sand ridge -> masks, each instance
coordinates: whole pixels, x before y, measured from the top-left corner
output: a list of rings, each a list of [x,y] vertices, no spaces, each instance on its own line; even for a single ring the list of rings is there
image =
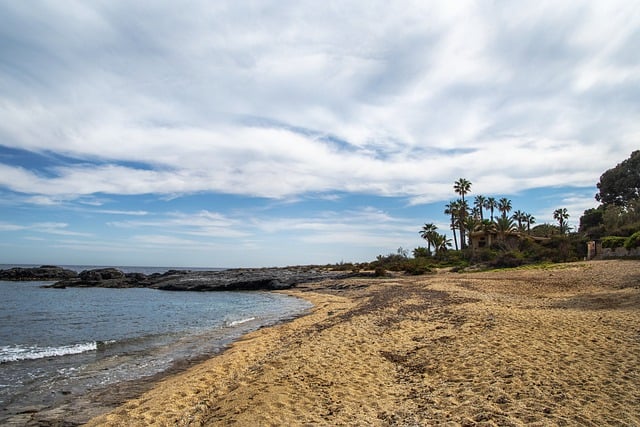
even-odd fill
[[[601,261],[561,265],[551,268],[465,274],[449,273],[425,276],[378,279],[352,279],[303,285],[291,293],[315,303],[312,314],[249,334],[224,353],[157,384],[154,388],[109,413],[91,420],[88,425],[245,425],[249,426],[304,425],[401,425],[501,426],[540,425],[640,425],[640,261]]]

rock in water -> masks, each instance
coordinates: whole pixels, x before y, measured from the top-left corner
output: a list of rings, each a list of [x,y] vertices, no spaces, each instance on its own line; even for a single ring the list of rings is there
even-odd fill
[[[40,281],[63,280],[75,278],[79,275],[75,271],[56,266],[46,265],[38,267],[16,267],[4,270],[0,270],[0,280],[11,281]]]

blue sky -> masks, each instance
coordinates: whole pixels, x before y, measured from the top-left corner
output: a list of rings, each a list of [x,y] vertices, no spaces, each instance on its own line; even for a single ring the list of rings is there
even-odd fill
[[[451,185],[462,176],[473,182],[471,194],[511,198],[514,208],[534,214],[538,223],[551,222],[553,209],[567,207],[574,227],[585,208],[595,207],[596,184],[601,173],[627,158],[640,144],[640,3],[627,1],[437,2],[190,1],[186,2],[128,1],[0,1],[0,263],[32,263],[216,267],[269,266],[373,260],[376,256],[425,244],[417,233],[426,221],[447,229],[444,204],[456,198]]]

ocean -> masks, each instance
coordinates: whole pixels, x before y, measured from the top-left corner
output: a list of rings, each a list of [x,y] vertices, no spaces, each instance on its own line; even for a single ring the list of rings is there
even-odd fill
[[[46,282],[0,282],[0,401],[0,425],[20,413],[49,410],[82,398],[90,392],[160,374],[191,360],[197,360],[218,353],[235,339],[252,330],[297,316],[312,306],[308,302],[280,294],[264,292],[171,292],[140,288],[126,289],[82,288],[53,289],[41,288]],[[122,271],[146,273],[163,272],[169,268],[119,267]],[[78,271],[93,267],[71,266]]]

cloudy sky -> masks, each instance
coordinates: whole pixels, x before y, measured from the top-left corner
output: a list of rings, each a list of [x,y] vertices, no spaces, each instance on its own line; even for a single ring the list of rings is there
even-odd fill
[[[368,261],[379,255],[424,245],[417,232],[426,221],[447,228],[444,204],[456,198],[451,185],[462,176],[474,183],[470,194],[511,198],[514,208],[534,214],[538,223],[551,222],[553,209],[567,207],[574,227],[585,209],[598,205],[593,198],[600,175],[640,148],[640,5],[638,1],[416,1],[185,1],[0,1],[0,263],[32,263],[230,267]]]

